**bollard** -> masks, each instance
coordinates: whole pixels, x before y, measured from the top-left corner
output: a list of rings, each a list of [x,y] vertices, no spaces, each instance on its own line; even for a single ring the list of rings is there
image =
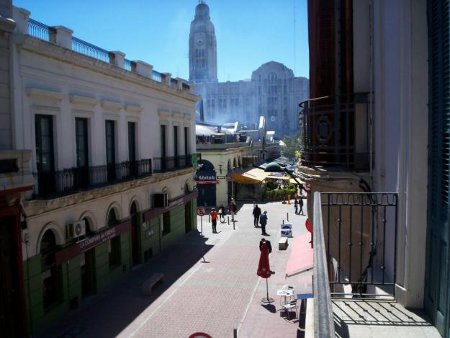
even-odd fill
[[[287,219],[288,223],[289,221],[289,213],[286,213]]]
[[[238,337],[237,334],[237,329],[233,329],[233,338],[237,338]]]
[[[228,215],[227,217],[228,225],[230,225],[230,219]]]

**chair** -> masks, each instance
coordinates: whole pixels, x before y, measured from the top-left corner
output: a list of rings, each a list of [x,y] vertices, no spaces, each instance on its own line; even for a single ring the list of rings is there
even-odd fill
[[[287,317],[290,319],[290,314],[293,310],[294,312],[294,320],[297,316],[298,307],[297,303],[297,299],[293,298],[291,298],[284,304],[282,304],[282,306],[281,311],[285,312]]]

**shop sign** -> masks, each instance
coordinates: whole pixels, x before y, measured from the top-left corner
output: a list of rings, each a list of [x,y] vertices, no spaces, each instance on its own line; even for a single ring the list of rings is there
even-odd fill
[[[55,258],[56,264],[60,264],[73,258],[91,249],[104,243],[118,235],[125,232],[129,231],[131,227],[131,221],[127,219],[127,221],[105,230],[92,236],[78,242],[63,249],[55,254]]]

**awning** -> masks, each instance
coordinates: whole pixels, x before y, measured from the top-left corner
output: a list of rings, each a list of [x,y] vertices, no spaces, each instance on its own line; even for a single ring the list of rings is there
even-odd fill
[[[232,174],[232,178],[236,183],[251,184],[255,184],[260,183],[266,179],[270,174],[271,173],[265,172],[264,171],[264,170],[257,168],[253,168],[243,173],[238,173],[236,172]]]
[[[313,266],[313,249],[310,242],[311,238],[311,233],[307,233],[295,238],[294,238],[290,256],[287,263],[286,272],[285,277],[291,277],[300,274],[307,271],[312,270]]]

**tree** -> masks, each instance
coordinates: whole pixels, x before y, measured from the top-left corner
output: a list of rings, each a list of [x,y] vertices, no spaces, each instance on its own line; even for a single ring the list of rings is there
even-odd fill
[[[281,148],[281,155],[290,159],[294,159],[296,160],[300,158],[300,138],[295,136],[284,136],[282,140],[284,144]]]

